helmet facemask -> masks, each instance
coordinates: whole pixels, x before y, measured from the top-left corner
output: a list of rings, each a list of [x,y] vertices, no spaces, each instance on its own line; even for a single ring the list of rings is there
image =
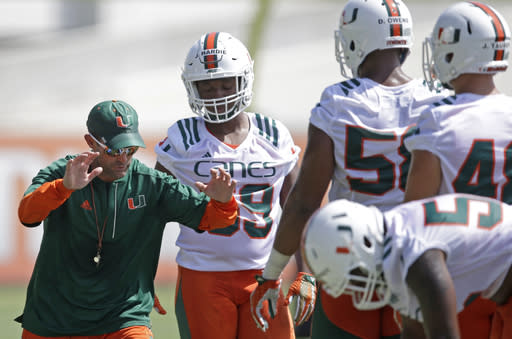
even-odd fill
[[[382,266],[379,262],[373,267],[369,267],[360,260],[360,265],[350,271],[347,275],[348,282],[344,293],[352,296],[354,305],[357,309],[364,310],[370,310],[380,308],[386,305],[389,301],[391,293],[389,288],[383,276]]]
[[[190,50],[185,61],[182,73],[182,79],[186,88],[190,106],[193,112],[199,115],[206,121],[212,123],[222,123],[232,119],[242,112],[250,105],[252,98],[252,90],[254,77],[253,68],[253,62],[245,46],[238,40],[226,32],[214,32],[203,35]],[[219,98],[211,99],[202,99],[197,89],[197,81],[231,78],[236,78],[236,93]]]
[[[248,80],[246,76],[238,76],[235,80],[235,93],[220,98],[202,99],[197,88],[197,81],[187,83],[191,88],[186,91],[190,91],[194,94],[189,95],[189,103],[193,111],[207,121],[211,123],[222,123],[231,120],[246,109],[250,105],[251,99],[251,92],[249,88]]]

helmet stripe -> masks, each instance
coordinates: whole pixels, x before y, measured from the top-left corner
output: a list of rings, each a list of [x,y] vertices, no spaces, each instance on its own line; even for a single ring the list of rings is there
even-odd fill
[[[204,39],[204,50],[214,49],[217,48],[217,42],[218,40],[219,32],[217,32],[207,33]],[[205,70],[206,69],[218,68],[218,62],[217,58],[218,58],[216,54],[207,54],[204,59]]]
[[[339,254],[348,254],[350,253],[350,249],[347,247],[337,247],[336,249],[336,253]]]
[[[496,13],[496,12],[486,5],[478,2],[472,2],[470,3],[479,8],[483,11],[490,16],[494,31],[495,31],[496,35],[495,41],[500,42],[505,41],[506,36],[505,32],[505,28],[502,22]],[[495,51],[494,60],[504,60],[504,49],[499,49]]]
[[[400,17],[400,13],[399,9],[395,0],[384,0],[383,5],[385,6],[388,13],[389,17]],[[401,36],[403,35],[402,28],[402,24],[391,24],[390,27],[390,36]]]

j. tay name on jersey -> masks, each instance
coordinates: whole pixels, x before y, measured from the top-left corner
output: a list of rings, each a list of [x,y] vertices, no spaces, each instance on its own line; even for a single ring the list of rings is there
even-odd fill
[[[271,177],[275,175],[277,171],[275,167],[276,163],[274,162],[266,162],[256,161],[248,163],[238,162],[228,162],[213,160],[203,160],[195,163],[194,168],[194,173],[200,177],[210,177],[210,168],[215,167],[222,167],[234,178],[242,178],[251,177],[256,178]]]

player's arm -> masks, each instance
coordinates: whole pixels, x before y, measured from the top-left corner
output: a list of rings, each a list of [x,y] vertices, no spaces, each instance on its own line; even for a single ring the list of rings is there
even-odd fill
[[[402,322],[402,328],[400,336],[401,339],[427,339],[422,323],[418,321],[408,317],[402,314],[401,316]]]
[[[457,319],[456,298],[454,285],[450,274],[446,265],[446,256],[443,251],[436,249],[431,249],[422,254],[411,266],[408,271],[406,278],[406,282],[408,286],[418,299],[423,317],[423,325],[427,338],[460,338]],[[407,330],[407,320],[403,325]]]
[[[412,155],[411,164],[408,175],[404,200],[405,202],[410,201],[417,200],[437,195],[440,188],[442,177],[441,167],[439,158],[431,152],[423,150],[413,150]]]
[[[290,192],[298,177],[299,171],[299,167],[298,162],[291,171],[285,178],[282,187],[280,194],[280,203],[282,207],[283,207]]]
[[[334,170],[335,163],[334,156],[334,149],[332,141],[327,134],[315,126],[310,124],[308,128],[308,141],[297,180],[290,193],[286,201],[282,215],[274,242],[274,249],[287,256],[291,256],[299,249],[302,232],[308,219],[321,204],[332,177]]]
[[[251,293],[251,313],[258,327],[265,331],[269,325],[270,318],[262,314],[264,306],[268,302],[271,317],[273,317],[273,312],[276,308],[280,284],[280,276],[292,255],[299,249],[302,232],[308,219],[321,204],[325,193],[332,177],[334,169],[334,149],[332,141],[328,135],[316,127],[310,124],[308,130],[308,141],[297,180],[294,185],[285,203],[282,216],[279,225],[271,254],[263,273],[262,277],[258,277],[259,286]],[[296,318],[296,324],[307,319],[311,314],[316,298],[316,288],[313,276],[299,274],[296,280],[298,286],[303,286],[308,293],[306,297],[301,296],[300,310]]]
[[[280,194],[280,203],[283,208],[289,193],[297,179],[299,172],[299,167],[298,162],[289,174],[285,177],[282,188]],[[300,250],[296,250],[295,257],[298,268],[299,271],[303,271],[303,267],[301,255]]]

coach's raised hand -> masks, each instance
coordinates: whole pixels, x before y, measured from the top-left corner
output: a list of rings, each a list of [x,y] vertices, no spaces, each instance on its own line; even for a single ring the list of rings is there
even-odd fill
[[[66,169],[65,174],[63,178],[63,183],[66,188],[72,190],[76,190],[80,189],[84,187],[97,176],[102,173],[103,169],[102,167],[97,167],[93,169],[89,172],[90,166],[94,160],[98,157],[99,153],[95,152],[87,151],[80,154],[74,158],[69,160],[66,165]]]

